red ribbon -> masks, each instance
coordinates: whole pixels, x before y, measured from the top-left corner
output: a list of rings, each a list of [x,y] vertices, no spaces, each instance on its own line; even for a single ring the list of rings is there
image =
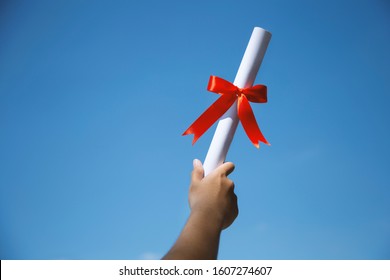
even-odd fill
[[[258,85],[248,88],[242,89],[223,79],[216,76],[210,76],[210,78],[207,90],[222,95],[197,119],[182,135],[194,134],[192,145],[231,107],[237,99],[237,109],[238,117],[246,133],[253,145],[259,148],[259,141],[264,143],[270,145],[263,135],[259,128],[249,102],[262,103],[267,103],[267,87],[264,85]]]

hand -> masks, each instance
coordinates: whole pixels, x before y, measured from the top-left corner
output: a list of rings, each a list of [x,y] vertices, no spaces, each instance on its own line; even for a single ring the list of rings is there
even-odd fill
[[[173,246],[163,258],[167,260],[182,259],[216,259],[218,254],[218,250],[221,231],[230,226],[238,215],[237,198],[234,192],[234,183],[226,177],[235,169],[233,163],[224,163],[204,178],[204,170],[202,164],[198,159],[193,161],[194,168],[192,173],[189,194],[189,201],[191,212],[189,217],[181,233]]]
[[[234,164],[230,162],[226,162],[204,177],[204,170],[202,164],[199,160],[195,159],[193,163],[194,167],[192,172],[190,189],[189,194],[189,202],[191,210],[191,215],[200,215],[221,229],[225,229],[231,225],[238,215],[237,197],[234,192],[234,182],[227,177],[234,169]]]

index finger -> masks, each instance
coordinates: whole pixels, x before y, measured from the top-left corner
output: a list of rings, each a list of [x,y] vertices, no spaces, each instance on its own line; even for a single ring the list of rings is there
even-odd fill
[[[235,168],[235,165],[231,162],[226,162],[224,163],[216,169],[222,172],[227,176],[231,173],[232,173]]]

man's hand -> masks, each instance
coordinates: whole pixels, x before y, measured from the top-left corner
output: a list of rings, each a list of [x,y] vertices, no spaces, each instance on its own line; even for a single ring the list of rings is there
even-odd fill
[[[228,162],[220,166],[204,178],[204,172],[202,164],[198,159],[193,161],[194,168],[192,173],[189,194],[189,201],[191,212],[186,224],[175,243],[163,259],[217,259],[219,242],[221,231],[230,226],[238,215],[237,198],[234,192],[234,183],[226,177],[235,169],[233,163]]]
[[[189,202],[192,214],[203,214],[216,225],[221,227],[219,229],[224,229],[230,226],[238,215],[237,197],[234,192],[234,182],[227,177],[234,169],[234,164],[230,162],[224,163],[213,171],[208,176],[204,177],[204,172],[202,164],[199,160],[195,159],[193,163],[194,167],[192,172],[190,189],[189,194]]]

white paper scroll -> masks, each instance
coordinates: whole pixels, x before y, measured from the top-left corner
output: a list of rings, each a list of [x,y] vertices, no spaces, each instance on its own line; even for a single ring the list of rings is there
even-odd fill
[[[252,87],[264,56],[271,37],[271,33],[259,27],[255,27],[253,31],[245,52],[237,73],[233,84],[241,88]],[[205,176],[208,174],[224,162],[238,124],[237,106],[236,101],[225,114],[220,118],[214,135],[203,165],[204,166]]]

